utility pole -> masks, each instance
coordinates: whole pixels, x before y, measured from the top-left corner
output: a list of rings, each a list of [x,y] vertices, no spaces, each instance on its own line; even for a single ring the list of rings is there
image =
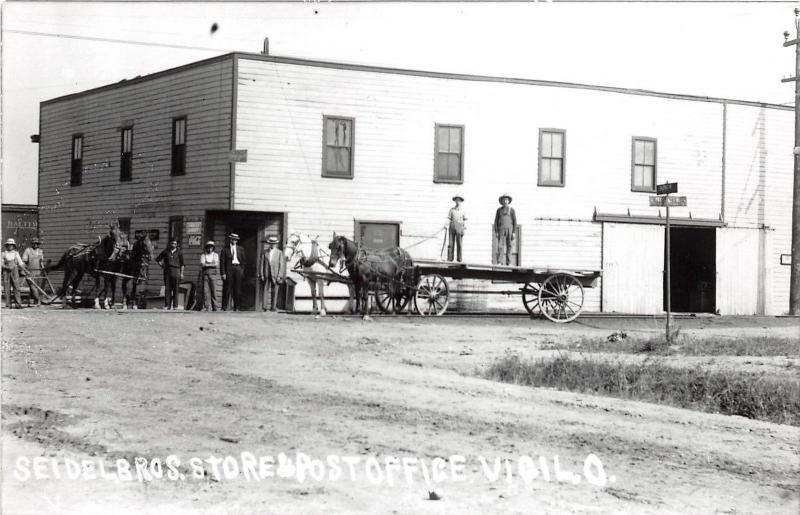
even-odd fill
[[[791,315],[800,315],[800,83],[798,79],[800,75],[800,8],[795,8],[795,39],[788,41],[789,31],[784,32],[784,47],[794,46],[796,54],[796,68],[794,77],[782,80],[782,82],[795,82],[795,140],[793,152],[794,158],[794,182],[793,193],[791,255],[790,272],[790,307],[789,311]]]

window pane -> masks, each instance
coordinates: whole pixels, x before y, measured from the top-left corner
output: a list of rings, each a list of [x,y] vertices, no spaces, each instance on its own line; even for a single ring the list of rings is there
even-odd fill
[[[328,145],[340,147],[350,147],[352,140],[352,124],[350,120],[337,119],[333,118],[326,118],[326,144]]]
[[[650,166],[643,167],[643,173],[644,179],[643,184],[645,188],[652,189],[654,183],[653,179],[654,173],[654,167]]]
[[[560,133],[551,133],[551,140],[552,144],[550,157],[563,157],[562,146],[563,148],[563,135]]]
[[[633,183],[635,187],[639,188],[643,187],[643,167],[638,165],[634,166],[634,172]]]
[[[447,127],[437,127],[437,152],[445,152],[449,151],[449,131]]]
[[[458,179],[460,175],[460,157],[455,154],[448,154],[448,177],[452,179]]]
[[[552,155],[552,134],[547,132],[543,132],[541,140],[541,156],[546,159]]]
[[[649,165],[655,165],[655,142],[649,141],[645,141],[645,147],[644,164]]]
[[[561,164],[562,164],[560,159],[551,159],[550,162],[550,180],[554,183],[561,184]]]
[[[644,143],[640,140],[636,140],[634,143],[634,164],[642,164],[644,161]]]
[[[461,129],[456,127],[452,127],[449,131],[450,135],[450,142],[449,151],[451,152],[460,154],[461,150]]]

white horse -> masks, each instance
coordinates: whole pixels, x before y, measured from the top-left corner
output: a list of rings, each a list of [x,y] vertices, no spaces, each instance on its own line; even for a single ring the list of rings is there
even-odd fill
[[[318,274],[331,273],[323,260],[317,240],[319,236],[312,238],[311,236],[297,233],[293,233],[289,236],[285,249],[285,255],[287,262],[287,269],[296,272],[301,271],[306,274]],[[313,314],[326,315],[326,308],[324,298],[324,288],[326,281],[322,279],[315,279],[310,275],[305,276],[310,288],[313,305]],[[320,309],[318,311],[317,300],[317,290],[319,290]]]

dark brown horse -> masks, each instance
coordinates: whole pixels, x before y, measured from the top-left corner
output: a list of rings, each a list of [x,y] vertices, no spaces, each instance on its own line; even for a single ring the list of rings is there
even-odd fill
[[[100,243],[94,244],[77,244],[72,246],[64,252],[58,262],[54,265],[46,267],[47,272],[55,270],[64,270],[64,275],[61,288],[57,295],[63,299],[63,307],[68,308],[68,298],[71,291],[72,294],[72,302],[74,303],[78,291],[78,287],[83,277],[87,273],[95,277],[96,283],[99,279],[98,275],[95,271],[98,265],[98,250]]]
[[[416,282],[412,259],[406,251],[398,247],[384,250],[367,249],[343,236],[334,235],[330,246],[330,259],[329,266],[333,267],[343,260],[354,286],[357,311],[361,311],[363,317],[369,320],[369,291],[375,292],[382,291],[387,294],[390,301],[387,306],[389,311],[394,311],[396,304],[395,299],[410,297],[410,290]]]

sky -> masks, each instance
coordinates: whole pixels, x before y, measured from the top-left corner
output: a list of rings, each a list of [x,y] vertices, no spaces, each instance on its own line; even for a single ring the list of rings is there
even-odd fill
[[[794,87],[779,80],[794,74],[793,48],[783,48],[783,30],[795,34],[793,9],[800,4],[789,2],[560,2],[347,2],[335,1],[170,3],[118,2],[7,2],[2,5],[2,162],[2,203],[37,203],[38,149],[29,136],[38,132],[39,105],[41,101],[181,65],[232,51],[261,52],[264,37],[269,37],[271,55],[428,70],[575,82],[787,104],[793,104]]]

